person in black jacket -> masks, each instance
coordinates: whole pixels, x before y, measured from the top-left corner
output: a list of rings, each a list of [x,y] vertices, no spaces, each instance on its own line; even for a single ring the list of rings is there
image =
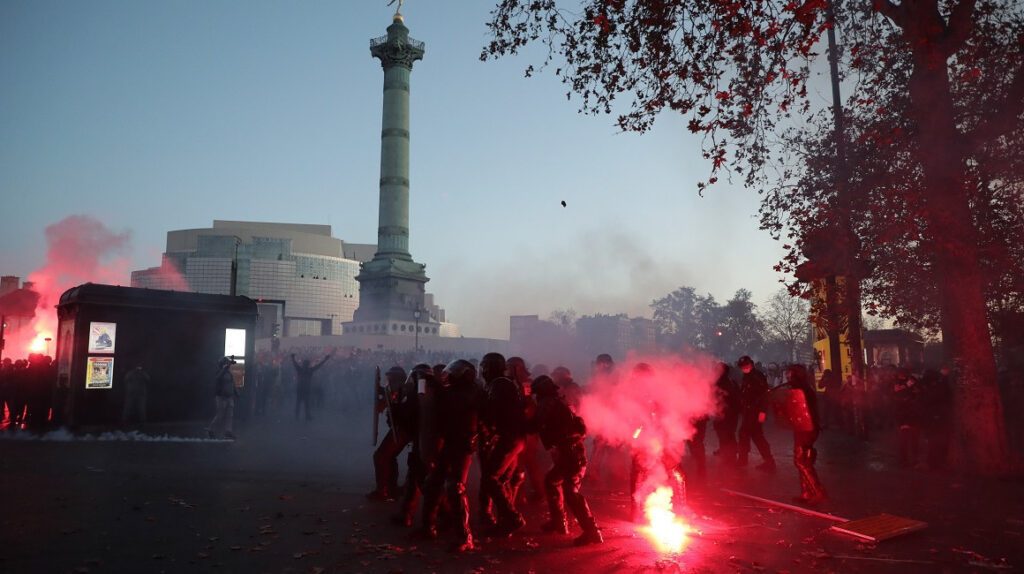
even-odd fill
[[[794,435],[794,463],[797,469],[801,487],[801,494],[794,501],[814,506],[826,500],[826,494],[814,466],[817,456],[814,444],[820,433],[821,427],[816,393],[810,376],[803,365],[795,364],[787,367],[785,373],[786,381],[783,386],[803,395],[788,403],[788,412]]]
[[[920,463],[921,406],[920,401],[922,388],[918,379],[907,368],[900,368],[896,373],[891,388],[893,415],[898,429],[899,443],[899,464],[903,467],[917,467]]]
[[[485,384],[483,408],[481,414],[481,438],[487,437],[487,450],[481,449],[481,518],[494,520],[489,513],[492,503],[497,515],[497,521],[490,528],[489,534],[496,536],[507,536],[525,525],[525,520],[516,510],[510,482],[517,468],[518,459],[525,446],[526,425],[523,395],[519,385],[504,376],[506,369],[506,359],[499,353],[487,353],[480,362],[481,374]]]
[[[953,414],[952,409],[953,404],[952,389],[950,381],[950,371],[947,367],[941,371],[927,370],[922,375],[922,391],[921,398],[922,408],[921,425],[927,439],[926,459],[929,469],[936,470],[944,468],[947,462],[949,447]]]
[[[215,416],[206,429],[209,438],[215,438],[218,432],[223,432],[224,437],[231,440],[236,438],[233,432],[233,420],[234,402],[238,394],[230,368],[235,362],[231,358],[223,357],[218,364],[218,371],[214,378],[214,393],[216,412]]]
[[[765,375],[756,369],[752,360],[749,356],[743,356],[738,360],[737,365],[743,373],[740,389],[741,409],[741,420],[739,432],[739,449],[737,462],[738,466],[747,466],[751,440],[755,444],[763,460],[757,468],[764,471],[773,472],[776,468],[776,463],[772,454],[770,445],[764,437],[763,424],[766,418],[766,403],[770,389]]]
[[[574,541],[575,546],[603,543],[603,538],[585,498],[580,492],[587,465],[586,451],[583,443],[586,433],[585,424],[579,416],[573,413],[559,392],[558,386],[547,376],[539,376],[533,381],[532,390],[537,400],[537,410],[532,423],[533,429],[539,434],[542,444],[552,452],[553,466],[545,478],[550,515],[550,520],[541,527],[545,532],[569,533],[564,506],[568,506],[583,531]]]
[[[426,479],[422,515],[422,527],[418,533],[419,537],[432,539],[437,537],[437,515],[440,507],[442,492],[446,491],[448,502],[452,508],[454,526],[457,538],[451,548],[452,552],[465,552],[475,548],[474,540],[471,532],[467,491],[467,482],[473,454],[477,447],[479,416],[482,399],[482,391],[476,381],[476,369],[470,362],[460,359],[448,364],[442,373],[442,386],[439,391],[435,407],[437,412],[429,417],[437,423],[435,431],[441,445],[435,466]]]
[[[727,463],[735,463],[737,454],[737,439],[736,434],[740,413],[740,404],[739,389],[729,375],[730,366],[722,361],[719,365],[719,375],[715,383],[715,389],[719,410],[713,422],[713,427],[718,438],[719,449],[716,453]]]
[[[304,407],[307,422],[313,419],[310,410],[310,402],[313,378],[316,372],[328,361],[334,356],[334,350],[316,364],[312,365],[309,359],[303,359],[301,364],[296,361],[295,354],[291,354],[291,360],[295,369],[296,383],[296,392],[295,415],[296,420],[299,418],[300,406]]]

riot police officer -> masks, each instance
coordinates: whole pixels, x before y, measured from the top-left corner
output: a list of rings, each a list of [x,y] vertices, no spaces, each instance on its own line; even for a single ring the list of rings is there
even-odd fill
[[[729,364],[719,362],[719,376],[715,383],[715,391],[719,409],[712,425],[718,438],[719,450],[715,453],[722,457],[727,463],[735,463],[737,444],[736,431],[741,411],[739,390],[729,375]]]
[[[551,449],[553,464],[545,479],[550,515],[550,520],[541,527],[543,531],[567,534],[568,530],[564,506],[568,506],[583,531],[574,541],[575,546],[603,543],[603,538],[585,498],[579,491],[585,474],[587,461],[584,441],[586,430],[583,420],[573,413],[559,393],[559,389],[549,376],[541,376],[533,381],[532,390],[537,400],[537,410],[532,424],[546,449]]]
[[[422,397],[428,392],[436,393],[436,382],[431,365],[421,363],[414,367],[403,385],[398,404],[396,408],[408,424],[409,436],[411,447],[407,456],[407,467],[406,480],[402,493],[400,508],[397,514],[392,517],[392,522],[406,527],[412,526],[416,510],[428,472],[428,464],[433,464],[433,449],[429,449],[428,456],[424,456],[420,433],[422,425],[420,414]]]
[[[481,441],[486,440],[486,447],[481,444],[481,510],[484,519],[489,519],[489,507],[492,503],[497,514],[497,520],[491,528],[491,535],[506,536],[525,525],[525,519],[516,511],[510,483],[517,468],[518,459],[525,447],[526,424],[523,395],[518,385],[504,376],[506,369],[506,360],[500,353],[487,353],[480,362],[481,375],[485,383],[483,408],[481,414]]]
[[[817,456],[814,444],[821,431],[821,422],[818,411],[816,393],[806,368],[798,363],[787,367],[785,373],[786,380],[783,387],[788,387],[792,393],[798,393],[787,401],[786,415],[794,433],[794,463],[797,469],[801,487],[801,494],[793,499],[797,502],[812,505],[818,504],[826,500],[826,494],[814,466]]]
[[[741,410],[741,420],[739,432],[739,449],[737,462],[739,466],[747,466],[751,440],[755,444],[763,460],[757,468],[764,471],[773,472],[777,467],[769,444],[764,436],[763,426],[766,416],[766,410],[768,395],[770,388],[764,374],[755,368],[753,360],[748,356],[743,356],[738,360],[737,365],[743,373],[740,388]]]
[[[479,416],[482,392],[476,381],[476,370],[470,362],[460,359],[448,364],[442,373],[442,383],[433,406],[434,413],[421,412],[421,416],[427,416],[437,425],[429,431],[438,437],[440,446],[435,465],[427,477],[424,487],[424,499],[420,537],[437,538],[437,516],[441,502],[442,491],[446,491],[448,501],[452,508],[455,530],[457,537],[451,549],[456,552],[464,552],[475,548],[469,522],[469,509],[467,493],[467,480],[473,454],[477,447]]]
[[[394,500],[399,492],[398,483],[399,468],[398,457],[410,442],[413,431],[413,421],[408,402],[404,400],[406,373],[400,366],[393,366],[385,374],[387,385],[377,387],[375,402],[377,412],[387,412],[387,423],[390,428],[373,454],[376,485],[376,489],[366,495],[371,500],[390,502]]]

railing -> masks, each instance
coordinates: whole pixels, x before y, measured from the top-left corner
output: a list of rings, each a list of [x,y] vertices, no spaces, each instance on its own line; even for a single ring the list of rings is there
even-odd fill
[[[425,50],[425,43],[414,39],[410,37],[406,39],[406,44],[414,49]],[[376,38],[370,40],[370,47],[374,48],[381,45],[387,44],[389,38],[387,35]]]

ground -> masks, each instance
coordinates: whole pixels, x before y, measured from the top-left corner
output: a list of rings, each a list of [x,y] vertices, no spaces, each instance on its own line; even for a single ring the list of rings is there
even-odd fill
[[[459,557],[446,552],[445,542],[411,542],[407,530],[388,523],[394,505],[367,502],[363,495],[371,488],[369,428],[358,421],[324,417],[311,423],[280,422],[239,428],[239,441],[152,442],[115,440],[26,440],[25,432],[4,431],[0,449],[0,572],[214,572],[372,573],[423,572],[493,573],[510,572],[937,572],[1008,571],[1024,567],[1024,496],[1021,481],[971,478],[948,473],[894,469],[890,436],[866,444],[838,433],[827,433],[821,442],[820,471],[832,498],[823,510],[855,519],[883,511],[929,522],[928,530],[870,546],[828,531],[830,521],[772,508],[720,492],[722,486],[786,502],[798,490],[788,434],[775,428],[768,434],[780,461],[775,475],[749,470],[726,472],[712,456],[707,483],[690,485],[690,520],[700,531],[679,555],[660,555],[626,518],[625,482],[606,467],[588,477],[586,490],[607,538],[604,545],[573,549],[570,538],[540,534],[538,525],[545,519],[543,504],[526,505],[529,526],[509,540],[485,541],[480,550]],[[201,424],[145,428],[149,435],[201,436]],[[364,432],[342,431],[359,426]]]

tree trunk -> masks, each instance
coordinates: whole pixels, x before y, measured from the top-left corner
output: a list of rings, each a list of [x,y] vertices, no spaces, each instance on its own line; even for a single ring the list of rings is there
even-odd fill
[[[987,313],[984,277],[978,261],[978,233],[974,226],[966,188],[965,159],[957,144],[962,137],[956,127],[945,54],[929,30],[920,30],[920,34],[908,34],[908,41],[914,53],[914,68],[910,88],[913,112],[918,126],[919,150],[926,191],[926,216],[934,261],[934,277],[921,279],[934,281],[939,291],[944,352],[948,360],[955,362],[960,374],[955,387],[955,429],[958,441],[954,449],[959,466],[985,473],[998,473],[1008,465],[1008,447]]]

